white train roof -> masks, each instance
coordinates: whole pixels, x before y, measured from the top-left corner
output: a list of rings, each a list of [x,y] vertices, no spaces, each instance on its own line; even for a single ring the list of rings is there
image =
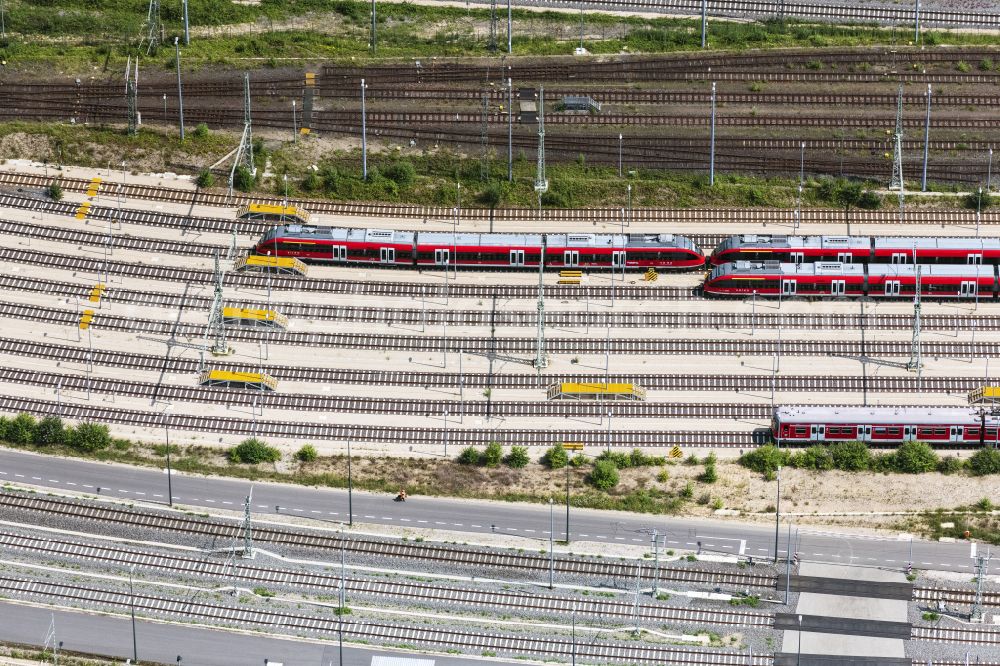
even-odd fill
[[[954,249],[959,250],[968,249],[972,250],[983,249],[1000,249],[1000,238],[948,237],[901,237],[895,238],[875,237],[874,242],[875,249],[897,248],[901,250],[914,249]]]
[[[869,277],[898,278],[914,277],[917,266],[910,264],[859,264],[835,262],[819,262],[798,264],[773,261],[748,261],[743,260],[717,266],[712,272],[712,277],[715,278],[730,274],[734,276],[779,276],[783,277],[802,276],[851,276],[864,277],[866,269]],[[993,265],[941,264],[919,264],[922,278],[935,277],[993,278],[994,273]]]
[[[903,407],[840,407],[806,406],[779,406],[774,408],[774,416],[780,422],[798,423],[888,425],[896,424],[917,425],[977,425],[982,422],[978,411],[969,407],[956,407],[952,408],[911,406]],[[986,423],[993,426],[1000,424],[1000,416],[987,414]]]
[[[868,250],[871,246],[871,238],[861,236],[798,236],[755,234],[735,235],[723,241],[721,248],[726,249],[735,247],[752,248],[780,248],[784,249],[793,248],[854,249]]]

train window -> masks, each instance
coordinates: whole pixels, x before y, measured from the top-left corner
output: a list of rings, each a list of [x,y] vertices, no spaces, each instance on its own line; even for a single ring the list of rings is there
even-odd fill
[[[978,437],[980,434],[980,428],[976,427],[966,427],[966,434],[970,436]]]
[[[887,428],[883,427],[875,427],[874,430],[875,434],[885,434],[887,430]]]
[[[932,430],[934,435],[942,436],[948,433],[946,428],[936,428]]]
[[[897,435],[901,434],[901,429],[897,427],[888,428],[889,434],[893,435]]]
[[[799,435],[801,435],[806,434],[807,430],[808,429],[804,426],[796,426],[795,429],[795,433]]]

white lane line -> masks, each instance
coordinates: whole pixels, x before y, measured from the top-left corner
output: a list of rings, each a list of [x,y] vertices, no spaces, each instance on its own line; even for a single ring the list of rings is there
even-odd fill
[[[970,558],[974,558],[976,557],[977,549],[977,544],[978,543],[975,542],[971,543],[970,554]]]
[[[317,510],[310,510],[310,513],[317,514],[321,514],[321,511]]]
[[[394,517],[392,517],[382,516],[381,519],[383,520],[390,521],[394,520]]]
[[[92,485],[84,484],[83,483],[83,487],[88,488],[93,488],[93,486]]]
[[[129,490],[121,489],[117,489],[118,492],[127,493],[131,492]]]
[[[215,503],[215,500],[213,499],[206,499],[203,501],[211,503]]]
[[[470,527],[475,528],[479,528],[483,527],[481,525],[471,524],[470,523]]]
[[[233,503],[230,501],[222,501],[222,503],[227,505],[231,505]]]
[[[48,479],[48,482],[55,483],[60,483],[60,481],[55,479]]]
[[[135,494],[139,495],[143,495],[147,494],[145,492],[135,491]]]
[[[22,474],[15,473],[15,477],[22,478],[24,478],[24,475]]]
[[[746,550],[746,546],[747,544],[745,539],[741,539],[743,540],[740,540],[740,544],[738,552],[739,555],[744,555]]]
[[[34,476],[30,477],[34,480],[42,480],[41,477]]]
[[[400,518],[400,521],[403,522],[411,522],[411,519],[405,518]]]

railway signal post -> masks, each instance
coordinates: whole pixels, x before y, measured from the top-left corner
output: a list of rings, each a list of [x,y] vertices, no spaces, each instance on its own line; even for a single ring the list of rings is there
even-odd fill
[[[565,542],[568,546],[570,542],[570,471],[571,465],[567,459],[566,470],[566,517]],[[584,446],[583,443],[577,442],[571,443],[563,443],[563,448],[569,451],[582,451]]]
[[[780,516],[780,479],[781,466],[778,466],[776,472],[777,489],[776,496],[776,514],[775,529],[774,552],[774,564],[778,563],[779,530]]]
[[[716,82],[712,82],[711,107],[710,151],[710,180],[709,185],[714,187],[715,173],[715,145],[716,123]]]

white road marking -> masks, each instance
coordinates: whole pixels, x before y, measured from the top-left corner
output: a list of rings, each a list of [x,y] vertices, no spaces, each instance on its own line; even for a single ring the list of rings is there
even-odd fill
[[[975,542],[971,543],[970,555],[970,558],[974,558],[976,557],[977,549],[977,544],[978,543]]]
[[[746,539],[740,540],[740,546],[738,552],[739,555],[743,555],[745,554],[746,546],[746,540],[744,540]]]

